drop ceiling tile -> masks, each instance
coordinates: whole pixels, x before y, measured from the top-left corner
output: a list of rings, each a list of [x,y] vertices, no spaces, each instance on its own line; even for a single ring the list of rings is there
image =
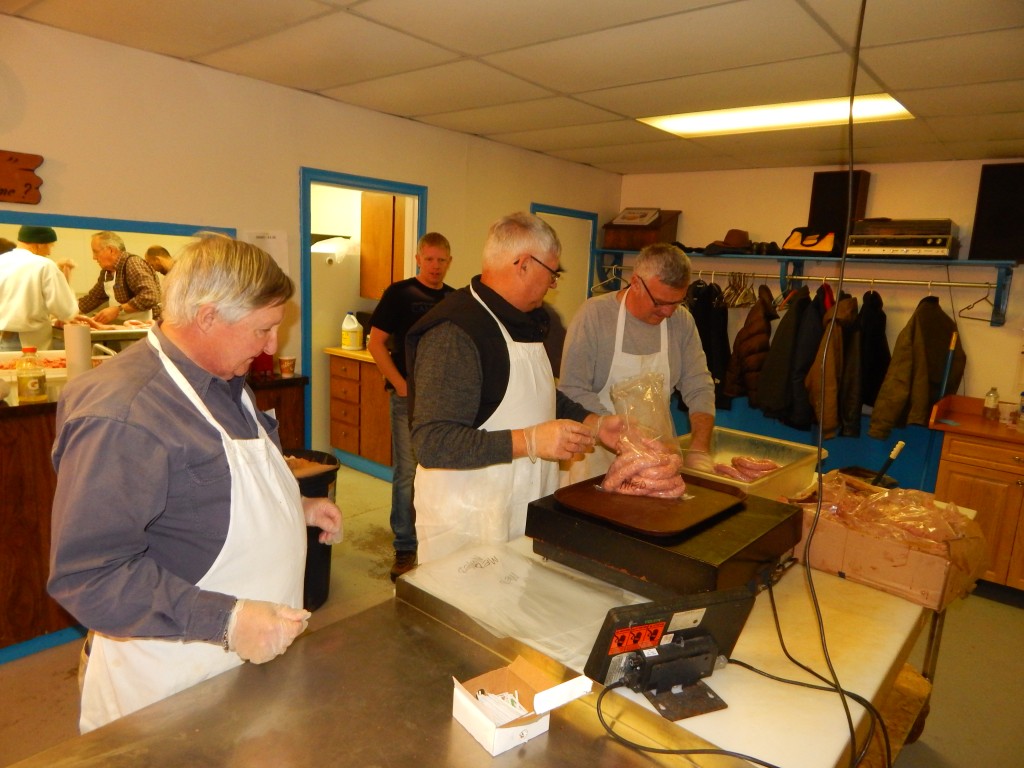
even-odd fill
[[[479,55],[591,32],[722,3],[731,0],[647,0],[643,2],[623,2],[619,0],[587,0],[585,5],[575,2],[552,2],[548,0],[518,0],[512,3],[458,0],[369,0],[356,6],[354,12],[389,26],[422,36],[425,40],[469,54]]]
[[[791,0],[744,0],[738,2],[558,41],[531,46],[485,57],[490,63],[558,91],[576,93],[624,85],[646,83],[691,74],[822,54],[838,50],[838,44]]]
[[[1024,5],[1018,0],[900,0],[867,3],[862,40],[862,48],[919,40],[925,40],[1024,25]],[[859,4],[843,0],[807,0],[808,6],[839,34],[848,47],[854,44]]]
[[[648,142],[664,143],[667,133],[630,119],[620,119],[612,122],[491,135],[494,140],[544,152],[569,148],[642,144]]]
[[[155,2],[127,0],[44,0],[26,9],[21,15],[26,18],[73,32],[131,47],[184,58],[190,58],[256,37],[272,33],[335,11],[331,7],[315,0],[276,0],[272,4],[261,0],[183,0]]]
[[[456,55],[436,46],[343,12],[339,12],[317,20],[289,28],[274,34],[198,58],[200,62],[213,67],[283,85],[306,90],[320,90],[431,66],[455,59]]]
[[[709,157],[715,154],[691,142],[681,139],[667,141],[617,145],[571,148],[556,150],[549,153],[554,156],[589,164],[620,161],[649,161],[656,162],[660,159]]]
[[[922,117],[949,115],[976,115],[1007,112],[1024,111],[1024,79],[1001,82],[901,91],[894,95],[913,115]]]
[[[548,98],[421,116],[416,119],[426,123],[447,129],[480,135],[542,129],[620,120],[620,116],[570,98],[562,97]]]
[[[943,142],[974,142],[982,135],[989,141],[1012,140],[1024,140],[1024,112],[1010,112],[998,114],[965,116],[961,117],[934,117],[928,119],[928,125],[935,135]]]
[[[646,84],[641,87],[626,86],[578,94],[579,99],[618,113],[635,117],[644,117],[822,98],[831,98],[846,95],[849,87],[849,58],[844,54],[830,54],[810,58],[746,67],[739,69],[688,76]],[[881,90],[879,84],[863,72],[858,79],[858,94],[876,93]]]
[[[459,110],[507,102],[524,101],[552,95],[549,91],[475,61],[466,60],[325,90],[324,95],[345,102],[396,115],[409,116]]]
[[[964,142],[952,142],[945,145],[948,150],[952,153],[955,159],[981,159],[996,160],[1012,158],[1019,161],[1024,155],[1024,140],[1018,139],[1016,140]],[[895,160],[891,162],[901,162]]]
[[[1024,28],[888,46],[863,51],[861,61],[869,69],[891,90],[911,89],[1024,79]]]

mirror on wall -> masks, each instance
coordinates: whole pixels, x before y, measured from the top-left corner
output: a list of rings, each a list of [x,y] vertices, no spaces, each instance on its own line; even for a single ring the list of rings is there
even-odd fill
[[[70,285],[77,296],[84,294],[94,285],[99,275],[99,267],[92,257],[91,238],[95,232],[109,230],[121,236],[128,251],[141,256],[152,245],[163,245],[174,257],[199,231],[216,231],[235,236],[235,229],[209,226],[137,221],[96,217],[82,217],[53,214],[23,213],[13,210],[2,210],[0,214],[0,236],[16,243],[19,228],[23,225],[54,227],[58,238],[52,250],[51,258],[58,263],[69,260],[75,265],[70,274]]]

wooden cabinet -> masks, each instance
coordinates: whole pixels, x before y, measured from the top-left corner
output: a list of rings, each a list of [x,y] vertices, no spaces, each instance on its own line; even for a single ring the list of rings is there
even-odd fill
[[[0,496],[0,597],[0,648],[75,625],[76,621],[46,593],[46,583],[49,574],[50,516],[56,485],[56,475],[51,464],[50,453],[55,437],[55,402],[14,407],[0,407],[0,474],[3,478],[3,492]]]
[[[384,378],[375,363],[332,354],[330,358],[330,445],[340,450],[357,455],[385,466],[391,466],[390,398],[384,384]]]
[[[981,577],[986,580],[1024,590],[1024,524],[1021,519],[1024,514],[1024,434],[1004,425],[986,421],[980,417],[982,399],[955,396],[945,399],[937,406],[938,418],[933,414],[933,427],[940,428],[937,422],[944,418],[955,423],[956,428],[946,425],[935,491],[936,498],[953,502],[977,511],[976,520],[982,529],[987,543],[988,569]]]
[[[379,299],[384,291],[391,283],[404,278],[405,254],[405,197],[365,191],[361,197],[360,266],[360,296],[372,299]]]
[[[250,377],[248,382],[255,395],[257,407],[263,411],[273,410],[279,425],[279,433],[282,449],[303,449],[305,445],[305,391],[309,378],[304,376],[285,378],[276,375],[270,378],[260,378]]]

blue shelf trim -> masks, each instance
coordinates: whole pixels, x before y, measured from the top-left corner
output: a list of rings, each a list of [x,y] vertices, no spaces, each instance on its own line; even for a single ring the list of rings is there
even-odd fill
[[[85,628],[80,626],[75,626],[34,638],[30,640],[0,649],[0,665],[45,650],[84,638],[87,632]]]
[[[360,456],[336,449],[334,449],[334,454],[343,465],[389,483],[393,481],[393,470],[391,467],[382,465]]]

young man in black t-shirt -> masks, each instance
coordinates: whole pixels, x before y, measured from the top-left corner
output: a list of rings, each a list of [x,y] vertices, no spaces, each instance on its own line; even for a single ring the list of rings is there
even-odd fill
[[[393,464],[392,501],[390,523],[394,536],[395,560],[390,572],[392,580],[415,567],[417,545],[413,499],[413,483],[417,462],[412,448],[409,425],[405,337],[412,325],[454,289],[443,282],[451,263],[451,251],[449,241],[439,233],[429,232],[419,240],[416,256],[417,276],[394,283],[385,290],[372,316],[368,349],[385,378],[390,393]]]

